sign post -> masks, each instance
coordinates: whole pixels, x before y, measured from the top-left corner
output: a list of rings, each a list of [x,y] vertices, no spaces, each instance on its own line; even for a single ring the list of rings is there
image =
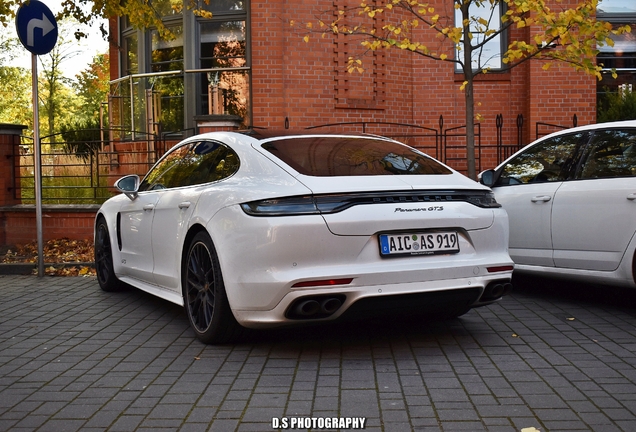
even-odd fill
[[[27,4],[23,4],[18,10],[16,17],[16,26],[18,35],[21,42],[32,54],[32,98],[34,122],[34,165],[37,237],[38,247],[38,277],[44,277],[42,214],[42,193],[41,146],[39,134],[38,83],[37,64],[37,56],[49,53],[56,44],[58,36],[58,27],[54,16],[46,5],[36,0],[32,0]]]

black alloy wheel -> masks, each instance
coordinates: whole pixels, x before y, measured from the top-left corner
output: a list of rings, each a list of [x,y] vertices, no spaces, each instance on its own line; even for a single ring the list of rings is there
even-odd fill
[[[194,236],[190,244],[184,265],[183,278],[183,285],[184,304],[190,323],[198,339],[205,343],[211,344],[226,343],[236,338],[242,329],[235,319],[230,309],[226,294],[218,258],[209,235],[203,231]]]

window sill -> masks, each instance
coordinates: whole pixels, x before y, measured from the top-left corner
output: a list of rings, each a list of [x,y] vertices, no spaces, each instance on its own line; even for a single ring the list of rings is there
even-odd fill
[[[485,74],[479,74],[475,76],[474,80],[475,82],[492,81],[504,81],[508,82],[511,81],[511,75],[509,71],[501,72],[496,71],[492,71]],[[454,82],[463,82],[465,79],[463,74],[459,73],[454,73]]]

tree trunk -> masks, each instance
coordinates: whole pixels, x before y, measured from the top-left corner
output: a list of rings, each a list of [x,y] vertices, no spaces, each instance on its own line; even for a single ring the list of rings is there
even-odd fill
[[[476,171],[475,157],[474,114],[474,95],[473,91],[474,73],[472,69],[472,56],[473,48],[469,37],[470,33],[469,18],[470,18],[469,9],[472,1],[464,1],[460,6],[463,22],[463,39],[462,43],[463,55],[463,71],[466,84],[464,88],[465,101],[466,141],[467,176],[473,180],[477,180]]]
[[[466,117],[466,147],[467,169],[467,176],[473,180],[477,180],[475,151],[474,114],[474,105],[473,82],[472,72],[469,72],[466,77],[467,84],[464,89],[465,95]]]

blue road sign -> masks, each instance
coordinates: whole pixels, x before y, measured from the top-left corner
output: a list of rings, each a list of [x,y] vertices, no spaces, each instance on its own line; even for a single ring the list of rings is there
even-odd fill
[[[42,2],[36,0],[32,0],[27,4],[23,4],[18,10],[16,17],[16,26],[18,35],[20,40],[27,50],[37,55],[41,55],[49,53],[55,45],[58,37],[58,27],[54,16],[48,7]]]

